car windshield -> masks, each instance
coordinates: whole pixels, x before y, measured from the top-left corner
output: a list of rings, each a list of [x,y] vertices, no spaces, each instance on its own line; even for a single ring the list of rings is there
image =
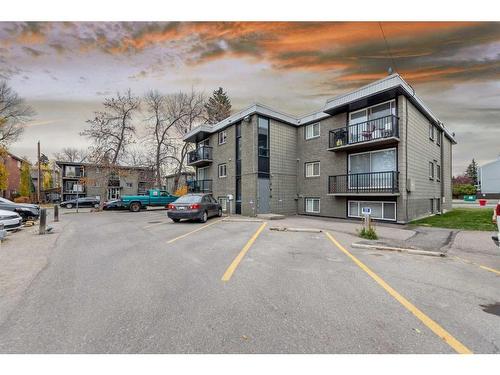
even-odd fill
[[[197,203],[201,202],[202,196],[196,195],[184,195],[176,200],[175,203]]]

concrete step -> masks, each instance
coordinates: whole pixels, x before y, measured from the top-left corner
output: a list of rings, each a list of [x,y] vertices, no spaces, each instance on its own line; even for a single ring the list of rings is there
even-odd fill
[[[268,214],[258,214],[257,217],[263,220],[278,220],[285,219],[285,216],[283,215],[270,213]]]

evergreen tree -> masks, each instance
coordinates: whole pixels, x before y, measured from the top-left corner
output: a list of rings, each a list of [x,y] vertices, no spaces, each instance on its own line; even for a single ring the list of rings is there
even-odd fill
[[[227,94],[221,86],[218,89],[214,91],[212,95],[209,99],[207,104],[205,104],[205,108],[207,112],[208,120],[208,124],[215,124],[221,121],[230,116],[231,112],[231,102]]]
[[[467,168],[465,174],[467,176],[471,179],[474,185],[477,185],[478,183],[478,166],[474,158],[473,158],[471,162]]]

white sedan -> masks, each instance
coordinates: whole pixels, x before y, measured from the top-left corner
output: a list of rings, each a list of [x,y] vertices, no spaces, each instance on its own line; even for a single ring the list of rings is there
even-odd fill
[[[12,211],[2,210],[0,210],[0,228],[2,223],[3,225],[3,229],[8,231],[20,229],[22,224],[22,220],[21,216],[17,213]]]

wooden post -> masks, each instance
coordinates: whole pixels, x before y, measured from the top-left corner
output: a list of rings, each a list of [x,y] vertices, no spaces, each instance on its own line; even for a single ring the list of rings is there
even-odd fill
[[[46,233],[46,208],[41,208],[40,212],[39,229],[39,234],[42,235]]]
[[[38,166],[37,171],[38,175],[37,180],[37,203],[40,204],[40,193],[41,173],[41,165],[40,161],[41,157],[40,145],[40,141],[38,141],[37,146],[37,156]]]

